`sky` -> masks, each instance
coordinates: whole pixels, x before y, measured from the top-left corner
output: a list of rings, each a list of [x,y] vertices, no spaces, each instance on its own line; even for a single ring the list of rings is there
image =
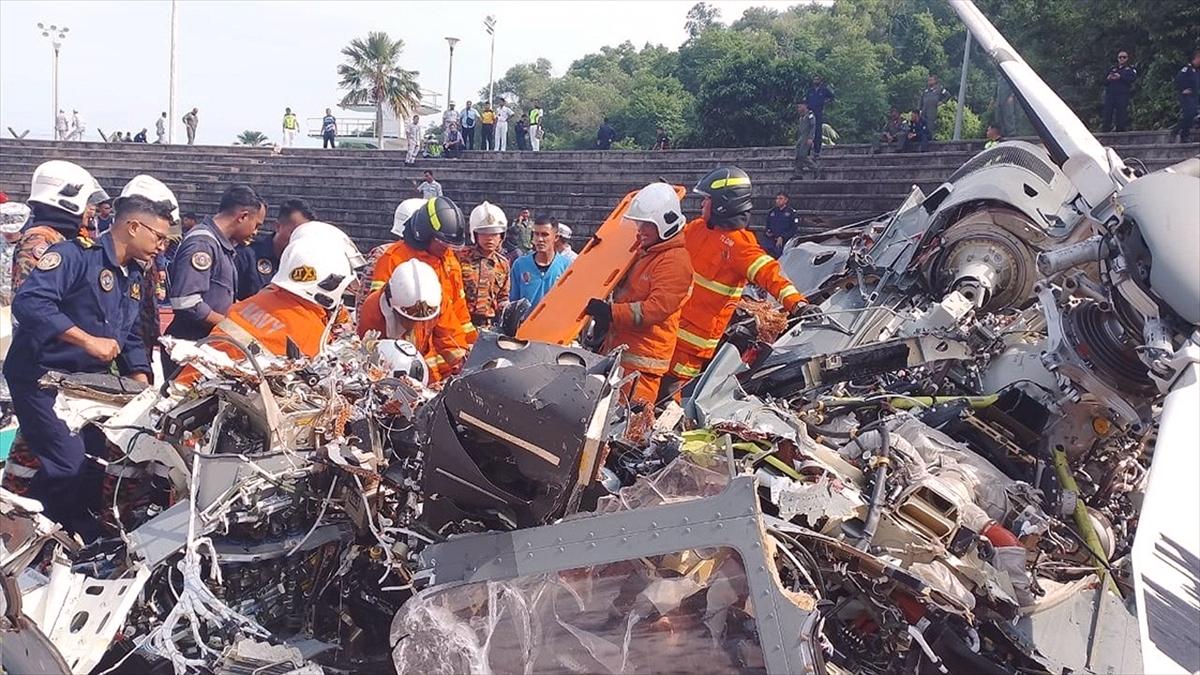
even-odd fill
[[[489,38],[481,23],[488,13],[497,16],[494,75],[498,80],[511,65],[547,57],[558,76],[578,57],[629,40],[639,47],[648,42],[675,48],[685,40],[685,14],[695,0],[412,2],[179,0],[178,17],[175,139],[183,139],[182,115],[194,106],[199,108],[198,144],[231,144],[242,130],[259,130],[278,142],[284,108],[291,107],[305,127],[331,106],[340,117],[336,67],[343,59],[339,51],[352,39],[380,29],[405,42],[402,66],[418,71],[421,88],[445,93],[449,52],[444,36],[459,37],[454,53],[453,100],[475,99],[489,77]],[[29,131],[29,138],[53,137],[53,49],[36,24],[69,26],[59,62],[60,108],[79,110],[87,125],[86,140],[100,140],[95,130],[136,132],[145,127],[153,141],[155,119],[168,108],[171,1],[90,2],[0,0],[0,133]],[[726,0],[716,2],[726,23],[738,18],[749,7],[770,5],[783,10],[793,2]],[[297,145],[319,145],[319,139],[305,139]]]

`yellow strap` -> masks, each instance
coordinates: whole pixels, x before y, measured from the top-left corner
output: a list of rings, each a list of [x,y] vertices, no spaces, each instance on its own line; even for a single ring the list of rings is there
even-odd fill
[[[780,293],[779,297],[780,301],[782,301],[794,295],[800,296],[801,294],[798,290],[794,285],[789,284],[784,287]]]
[[[751,180],[747,177],[742,177],[732,176],[730,177],[716,180],[710,184],[710,189],[720,189],[726,187],[740,185],[749,185]]]
[[[631,366],[636,369],[643,370],[665,370],[669,367],[670,363],[669,359],[661,359],[638,355],[627,352],[622,354],[621,361],[622,364]]]
[[[697,273],[694,273],[693,278],[694,283],[699,286],[715,293],[733,298],[740,298],[744,290],[744,285],[734,286],[730,286],[704,277]]]
[[[633,324],[641,327],[643,319],[641,302],[630,303],[630,308]]]
[[[372,292],[378,290],[382,288],[386,285],[385,281],[372,280],[370,283],[370,289]]]
[[[702,372],[700,369],[677,363],[673,368],[673,373],[687,379],[691,379],[698,376]]]
[[[690,332],[684,329],[680,328],[678,332],[678,339],[701,349],[715,349],[720,342],[719,338],[713,339],[705,338]]]
[[[437,199],[436,197],[428,200],[426,206],[427,212],[430,218],[433,230],[440,231],[441,227],[440,219],[438,218],[436,206]]]
[[[465,333],[469,334],[475,332],[477,330],[472,321],[468,321],[462,324],[462,329]]]
[[[762,254],[747,268],[747,277],[749,281],[754,282],[756,276],[763,267],[774,260],[773,258],[766,254]]]

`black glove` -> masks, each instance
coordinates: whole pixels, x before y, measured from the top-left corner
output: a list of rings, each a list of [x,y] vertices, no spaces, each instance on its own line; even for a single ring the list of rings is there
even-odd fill
[[[589,300],[584,313],[593,317],[597,323],[606,326],[610,324],[612,320],[612,309],[610,304],[600,299],[593,298]]]
[[[804,300],[794,307],[789,313],[789,318],[796,319],[816,315],[821,313],[821,310],[819,306],[811,304]]]

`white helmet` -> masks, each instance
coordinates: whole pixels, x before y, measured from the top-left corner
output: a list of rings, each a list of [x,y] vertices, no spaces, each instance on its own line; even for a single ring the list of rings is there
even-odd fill
[[[30,195],[27,202],[31,205],[36,203],[56,208],[81,217],[89,204],[97,204],[109,198],[94,177],[84,168],[74,163],[61,160],[51,160],[42,164],[35,169],[32,177]]]
[[[477,233],[495,233],[502,234],[506,231],[508,224],[507,218],[501,208],[488,202],[484,201],[472,210],[469,219],[469,229],[472,240]]]
[[[685,223],[679,199],[674,188],[667,183],[657,182],[650,184],[638,191],[627,210],[625,217],[631,220],[655,224],[660,238],[666,240],[681,232]]]
[[[404,340],[383,339],[376,344],[376,348],[381,366],[387,371],[389,377],[396,377],[405,376],[417,381],[424,385],[428,385],[429,375],[429,368],[422,355],[412,343]]]
[[[396,313],[405,318],[416,321],[430,320],[438,316],[441,310],[442,292],[440,281],[432,267],[422,261],[411,259],[398,266],[389,279],[386,295],[388,304]]]
[[[404,232],[404,226],[413,213],[425,207],[426,200],[422,198],[411,198],[403,201],[398,205],[395,211],[393,225],[391,231],[394,236],[398,237],[402,237]]]
[[[568,240],[572,238],[573,233],[572,229],[567,225],[561,222],[557,224],[557,233],[559,238],[564,240]]]
[[[171,206],[171,219],[173,223],[180,221],[180,215],[178,202],[172,190],[156,178],[145,174],[141,174],[136,176],[127,183],[114,203],[114,207],[119,207],[119,203],[123,198],[136,195],[144,198],[152,202],[168,202]]]
[[[348,258],[340,248],[337,241],[323,235],[311,235],[303,238],[293,237],[281,256],[279,268],[272,279],[273,284],[307,301],[314,303],[327,310],[333,310],[342,304],[343,294],[355,277]]]
[[[339,228],[331,224],[319,221],[309,221],[298,226],[293,232],[288,243],[309,237],[319,238],[332,248],[341,248],[352,270],[358,270],[368,263],[351,238]]]

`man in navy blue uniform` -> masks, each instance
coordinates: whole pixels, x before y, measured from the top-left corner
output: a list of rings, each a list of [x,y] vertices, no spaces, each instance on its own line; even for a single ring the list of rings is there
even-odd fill
[[[266,204],[249,185],[235,184],[224,190],[216,215],[204,219],[184,236],[170,270],[171,287],[167,294],[175,315],[165,335],[188,340],[198,340],[208,335],[212,328],[222,320],[234,301],[238,285],[238,275],[235,262],[237,245],[252,239],[265,218]],[[170,377],[176,369],[176,364],[164,358],[164,375]]]
[[[1126,50],[1120,50],[1117,55],[1117,63],[1109,68],[1105,77],[1101,121],[1101,131],[1129,131],[1129,106],[1132,87],[1138,76],[1137,70],[1131,65],[1129,54]]]
[[[1174,83],[1179,96],[1181,111],[1181,116],[1174,130],[1175,134],[1178,138],[1180,143],[1189,143],[1192,127],[1200,107],[1200,48],[1192,53],[1191,62],[1187,64],[1175,75]]]
[[[27,446],[36,459],[35,473],[29,484],[29,496],[42,502],[47,516],[87,539],[98,533],[96,522],[88,512],[90,497],[85,476],[85,439],[72,433],[53,410],[57,390],[40,386],[38,380],[50,371],[78,373],[106,373],[115,365],[121,373],[146,383],[152,368],[138,328],[142,267],[164,249],[178,208],[173,194],[159,182],[147,176],[137,176],[138,191],[126,190],[117,201],[114,226],[95,242],[82,238],[51,245],[14,297],[12,312],[18,323],[3,371],[12,393],[14,410]],[[94,439],[96,453],[103,454],[103,439]]]
[[[260,232],[250,243],[237,248],[235,263],[237,268],[238,280],[236,299],[242,300],[253,296],[270,283],[278,267],[282,253],[290,241],[293,231],[302,224],[318,219],[307,203],[299,199],[290,199],[281,204],[273,232]]]
[[[822,76],[817,75],[812,78],[812,84],[808,87],[804,99],[815,118],[815,133],[813,139],[813,157],[819,159],[821,151],[824,107],[835,98],[835,93],[831,87],[825,83]]]

